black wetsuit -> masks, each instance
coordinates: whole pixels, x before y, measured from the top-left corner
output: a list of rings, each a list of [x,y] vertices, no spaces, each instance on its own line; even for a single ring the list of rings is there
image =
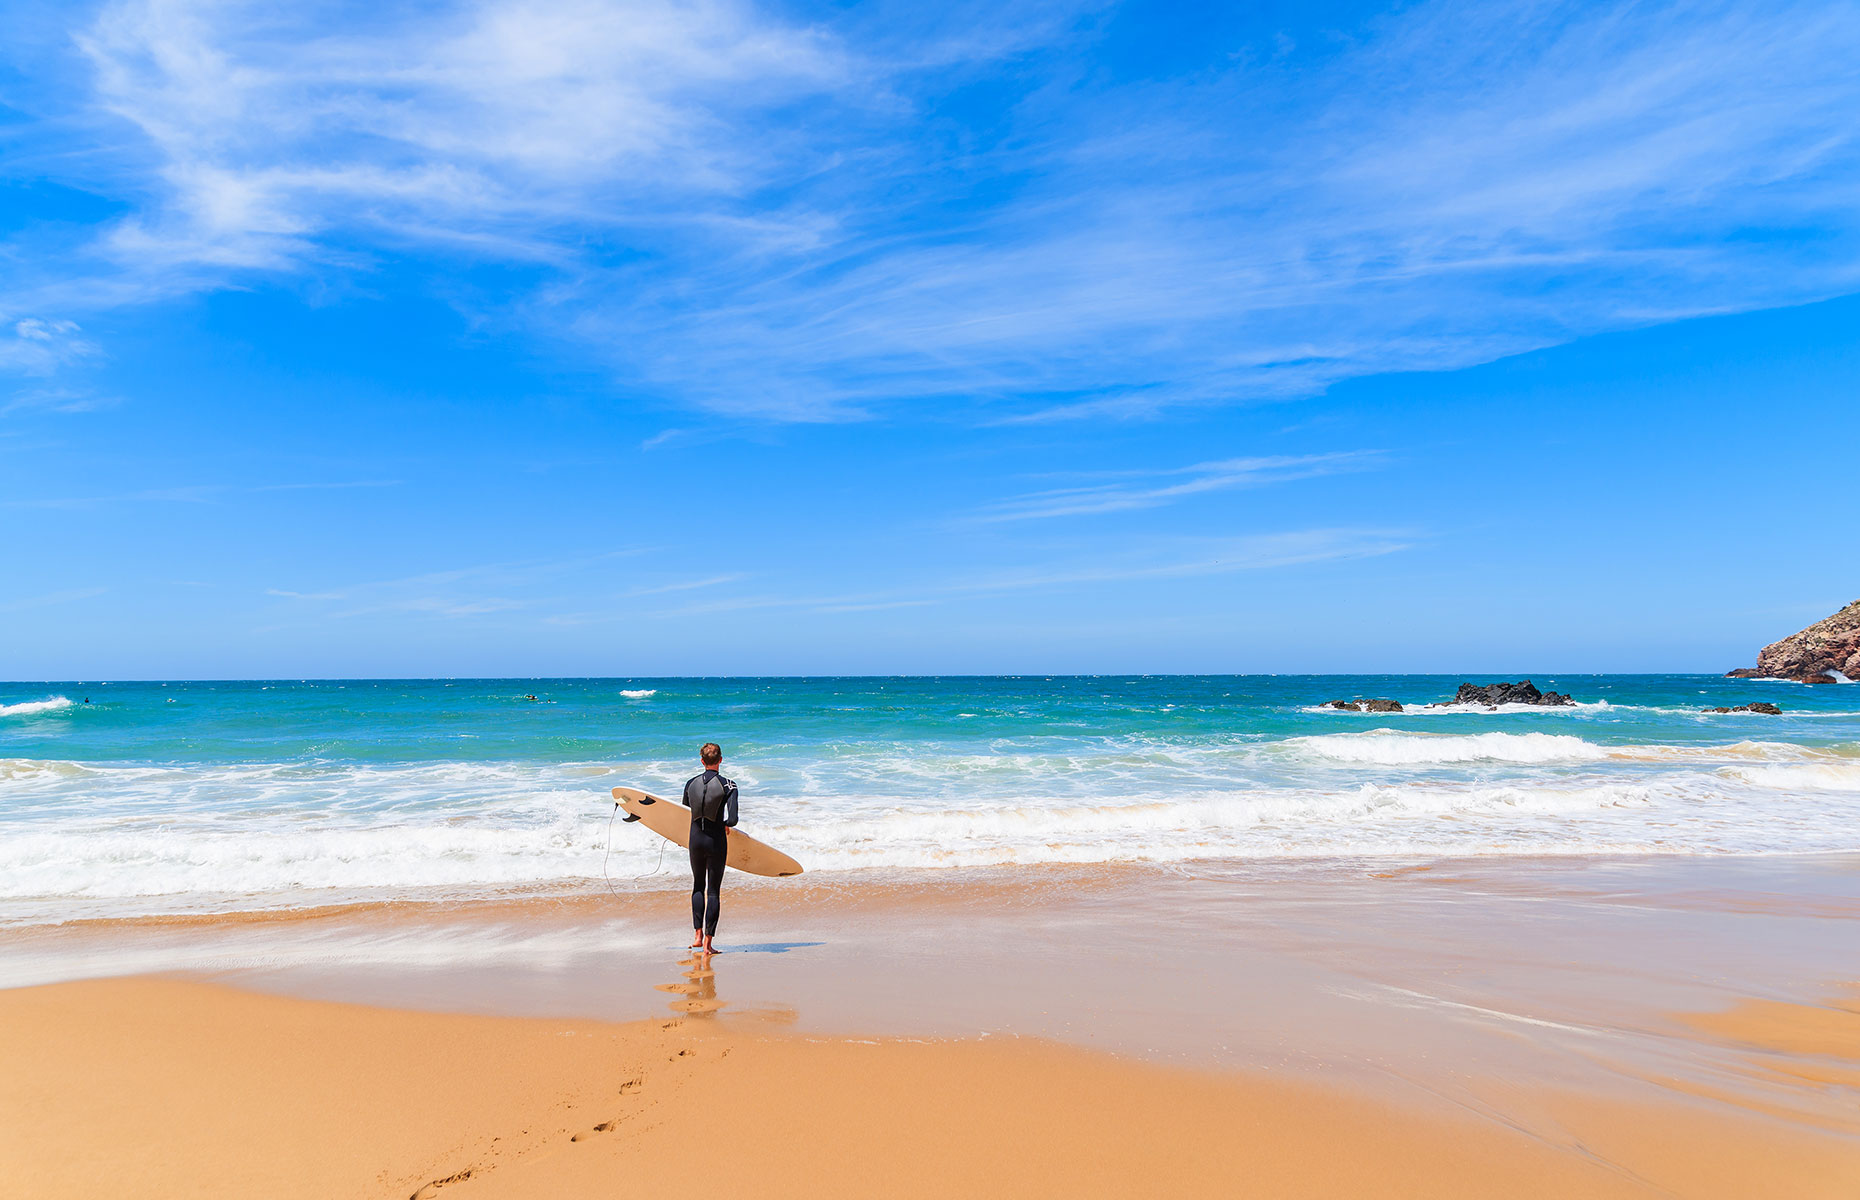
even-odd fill
[[[738,818],[738,790],[736,785],[715,770],[707,770],[688,781],[684,790],[684,803],[693,813],[689,839],[690,862],[693,874],[692,907],[694,929],[701,928],[706,936],[714,936],[720,911],[720,892],[727,854],[725,827],[736,826]]]

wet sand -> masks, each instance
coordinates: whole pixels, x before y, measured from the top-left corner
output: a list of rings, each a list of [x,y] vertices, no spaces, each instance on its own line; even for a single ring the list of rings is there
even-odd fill
[[[1041,1042],[814,1039],[750,1034],[691,1016],[623,1024],[406,1012],[290,999],[195,983],[139,979],[74,983],[0,993],[0,1159],[20,1196],[531,1197],[703,1190],[708,1194],[784,1196],[1122,1196],[1154,1193],[1470,1197],[1851,1196],[1860,1185],[1860,1154],[1852,1140],[1685,1100],[1642,1106],[1532,1089],[1532,1100],[1565,1131],[1557,1140],[1467,1114],[1435,1114],[1269,1075],[1164,1068]]]
[[[87,1195],[71,1163],[115,1167],[113,1194],[214,1194],[200,1189],[121,1191],[163,1153],[133,1138],[98,1136],[96,1112],[113,1128],[156,1126],[170,1145],[235,1139],[325,1181],[305,1192],[251,1164],[210,1171],[282,1194],[396,1196],[470,1167],[471,1196],[610,1190],[614,1178],[691,1185],[690,1133],[716,1108],[736,1115],[731,1152],[781,1165],[769,1194],[870,1194],[875,1171],[949,1190],[1130,1195],[1143,1173],[1191,1192],[1270,1179],[1269,1194],[1744,1195],[1860,1195],[1860,1072],[1852,982],[1860,972],[1860,864],[1851,859],[1585,859],[930,872],[880,883],[819,877],[727,889],[723,953],[700,967],[684,960],[685,895],[646,886],[622,895],[356,908],[231,919],[89,924],[0,932],[0,984],[158,973],[169,978],[0,991],[7,1060],[39,1063],[7,1086],[5,1160],[60,1174],[41,1195]],[[626,1063],[663,1059],[686,1081],[600,1137],[568,1143]],[[374,1190],[344,1191],[327,1174],[347,1159],[311,1151],[332,1138],[363,1154]],[[300,1056],[223,1094],[212,1082]],[[585,1060],[550,1049],[586,1037],[607,1048]]]

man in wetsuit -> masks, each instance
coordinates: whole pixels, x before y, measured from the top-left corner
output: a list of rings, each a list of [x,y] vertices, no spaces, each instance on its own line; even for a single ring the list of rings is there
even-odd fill
[[[688,845],[693,878],[692,903],[694,938],[690,948],[710,953],[720,911],[720,890],[726,863],[728,830],[738,823],[738,789],[734,783],[720,774],[722,751],[716,743],[706,743],[699,752],[704,771],[686,782],[682,802],[693,812]]]

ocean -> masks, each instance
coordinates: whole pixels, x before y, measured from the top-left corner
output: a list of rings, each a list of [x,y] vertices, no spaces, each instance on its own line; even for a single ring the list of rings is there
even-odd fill
[[[1248,676],[416,680],[0,684],[0,925],[278,909],[377,901],[432,901],[669,886],[684,864],[655,837],[611,820],[610,787],[624,783],[675,795],[706,739],[724,745],[727,773],[741,784],[743,827],[797,856],[811,872],[849,882],[1022,864],[1288,859],[1427,859],[1492,855],[1794,855],[1860,851],[1860,688],[1684,675],[1535,676],[1538,686],[1574,695],[1571,708],[1444,708],[1462,676]],[[1335,711],[1327,700],[1386,696],[1409,707],[1399,715]],[[1756,700],[1780,704],[1784,715],[1702,713]]]

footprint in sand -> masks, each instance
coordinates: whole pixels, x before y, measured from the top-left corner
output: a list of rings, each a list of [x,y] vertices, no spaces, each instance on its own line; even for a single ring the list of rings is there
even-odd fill
[[[468,1180],[474,1173],[473,1168],[468,1168],[447,1177],[429,1182],[412,1194],[411,1200],[429,1200],[447,1185]]]
[[[569,1141],[578,1143],[597,1134],[613,1131],[618,1122],[611,1120],[597,1125],[589,1130],[572,1135]]]

